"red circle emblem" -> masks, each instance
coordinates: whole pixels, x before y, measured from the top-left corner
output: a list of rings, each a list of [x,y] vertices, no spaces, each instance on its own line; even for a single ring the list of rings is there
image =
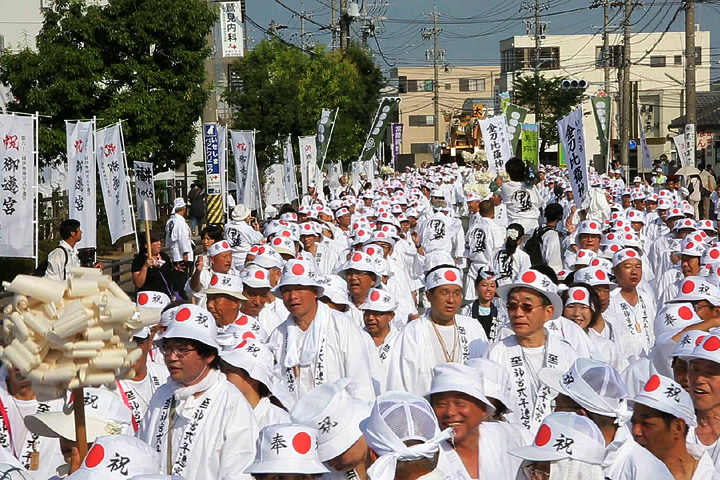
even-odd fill
[[[537,276],[535,272],[529,271],[523,274],[521,278],[521,281],[525,283],[533,283],[537,280]]]
[[[683,306],[678,309],[678,316],[682,319],[687,321],[692,319],[693,317],[693,313],[692,309],[686,306]]]
[[[660,379],[658,375],[653,375],[648,381],[644,387],[644,391],[649,392],[655,391],[660,385]]]
[[[227,249],[229,248],[229,244],[225,241],[223,241],[222,244],[222,248]]]
[[[138,302],[140,305],[144,305],[148,302],[149,298],[147,294],[145,293],[141,293],[138,297]]]
[[[371,301],[375,301],[379,300],[380,296],[380,292],[379,292],[376,290],[372,292],[370,296]]]
[[[719,338],[715,336],[710,336],[703,344],[703,348],[707,351],[717,351],[720,347],[720,338]]]
[[[182,308],[176,315],[175,320],[179,322],[183,322],[187,320],[191,317],[192,313],[190,309],[188,308]]]
[[[544,446],[551,440],[552,436],[552,432],[549,426],[545,424],[542,424],[538,432],[535,440],[535,444],[540,447]]]
[[[716,249],[712,249],[710,252],[710,257],[714,259],[717,259],[719,256],[720,258],[720,251]]]
[[[444,276],[446,280],[453,282],[457,280],[457,275],[454,271],[450,270],[449,270],[445,272]]]
[[[250,253],[253,254],[257,254],[259,246],[255,245],[250,249]]]
[[[217,275],[213,275],[211,279],[210,283],[212,286],[216,285],[219,281],[219,277]]]
[[[618,252],[620,248],[619,245],[615,244],[614,244],[609,248],[614,252]]]
[[[593,259],[590,265],[595,267],[600,265],[600,263],[599,259]]]
[[[579,289],[574,292],[573,293],[573,299],[578,300],[576,301],[581,301],[585,300],[586,296],[586,294],[583,290]]]
[[[604,271],[603,270],[600,270],[596,271],[596,278],[600,280],[606,280],[607,277]]]
[[[265,247],[259,247],[257,251],[257,255],[263,255],[265,252]]]
[[[245,315],[243,315],[235,321],[235,324],[240,326],[245,325],[249,322],[248,317]]]
[[[303,265],[299,264],[295,264],[292,268],[292,273],[297,276],[303,275],[305,273],[305,269]]]
[[[627,256],[632,258],[636,257],[636,252],[634,250],[630,250],[626,252],[626,254]]]
[[[242,348],[247,344],[247,340],[250,339],[254,339],[256,338],[254,334],[253,333],[248,331],[249,332],[245,332],[242,336],[243,340],[236,348]]]
[[[366,250],[366,253],[369,255],[374,255],[375,253],[375,249],[371,247]]]
[[[696,346],[700,345],[705,337],[705,335],[701,335],[696,339],[695,344]]]
[[[358,252],[353,255],[352,260],[354,262],[359,262],[363,259],[362,255]]]
[[[682,289],[682,293],[687,294],[688,294],[694,291],[695,287],[695,285],[693,281],[687,281],[683,284]]]
[[[688,242],[686,246],[686,250],[688,250],[694,248],[694,243],[692,242]]]
[[[273,242],[273,246],[274,245],[278,246],[282,244],[282,239],[280,238],[275,238]]]
[[[284,237],[290,237],[291,234],[290,231],[284,231],[280,234]]]
[[[359,232],[358,230],[358,236],[360,237],[364,237],[366,234],[364,230],[360,230]]]
[[[585,255],[585,253],[582,249],[579,253],[578,251],[578,258],[584,257]]]
[[[594,230],[598,228],[597,224],[593,222],[589,224],[589,228]]]
[[[300,432],[293,438],[292,443],[293,447],[298,454],[304,455],[311,449],[312,441],[311,436],[304,432]]]
[[[87,467],[91,469],[94,468],[100,464],[104,458],[104,449],[102,445],[97,444],[92,447],[85,460],[85,463]]]
[[[259,270],[257,271],[256,271],[254,275],[256,279],[264,280],[265,279],[265,275],[263,271]]]

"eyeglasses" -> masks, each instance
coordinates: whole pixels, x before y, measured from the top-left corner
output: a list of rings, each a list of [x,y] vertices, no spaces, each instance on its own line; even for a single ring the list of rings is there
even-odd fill
[[[547,472],[542,471],[535,468],[535,464],[528,464],[530,465],[523,466],[522,469],[525,476],[528,480],[548,480],[551,475]]]
[[[696,312],[704,308],[713,308],[711,307],[713,306],[708,303],[696,303],[693,305]]]
[[[534,305],[527,303],[519,303],[514,301],[506,303],[506,308],[508,312],[515,311],[519,308],[521,309],[523,313],[529,314],[535,309],[543,305],[542,304]]]
[[[160,348],[161,353],[166,356],[173,354],[178,358],[182,358],[186,356],[192,352],[197,351],[197,349],[191,348],[186,348],[166,347],[164,346]]]

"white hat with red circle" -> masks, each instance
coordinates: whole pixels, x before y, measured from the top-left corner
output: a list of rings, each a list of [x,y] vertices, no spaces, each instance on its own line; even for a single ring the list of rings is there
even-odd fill
[[[280,215],[279,219],[283,221],[290,222],[298,222],[298,217],[297,213],[293,212],[287,212]]]
[[[376,276],[375,286],[379,285],[381,281],[380,275],[378,275],[373,259],[368,253],[357,251],[352,253],[338,273],[342,278],[346,278],[346,274],[348,270],[352,270],[362,272],[367,272]]]
[[[498,287],[497,292],[498,296],[507,302],[509,295],[513,289],[520,288],[527,288],[532,289],[549,299],[554,308],[552,319],[558,318],[561,314],[563,309],[563,301],[557,293],[557,286],[545,275],[533,269],[530,269],[519,273],[514,282],[507,284]]]
[[[590,306],[590,295],[588,291],[585,287],[579,286],[573,286],[568,289],[565,305],[575,304],[579,304],[587,306]]]
[[[429,291],[435,288],[446,285],[457,285],[463,288],[462,273],[458,268],[453,266],[442,266],[430,271],[426,274],[425,281],[425,288]]]
[[[720,263],[720,246],[711,246],[706,250],[701,258],[701,264],[708,265]]]
[[[214,272],[213,271],[208,285],[202,292],[209,295],[216,294],[224,294],[234,297],[239,300],[247,300],[247,298],[242,295],[243,287],[242,281],[239,275],[235,274],[225,274]]]
[[[375,288],[371,288],[369,291],[365,302],[358,307],[361,310],[366,310],[380,312],[394,312],[398,306],[398,302],[392,292]]]
[[[634,210],[630,210],[627,214],[627,218],[631,223],[635,223],[637,222],[645,224],[645,220],[643,212],[636,210],[632,209]]]
[[[705,244],[701,241],[702,242],[695,241],[697,239],[685,237],[680,244],[680,249],[679,253],[684,256],[697,257],[702,257],[705,251]]]
[[[219,254],[224,252],[231,251],[231,246],[227,240],[221,240],[223,241],[218,241],[212,244],[208,249],[208,256],[213,257]]]
[[[545,418],[539,428],[532,445],[513,449],[508,451],[509,454],[532,462],[551,462],[566,459],[572,459],[595,465],[602,465],[605,457],[605,441],[602,433],[594,422],[587,417],[570,412],[555,412]]]
[[[611,259],[609,259],[601,257],[597,257],[597,258],[592,259],[589,266],[594,267],[601,267],[606,269],[606,271],[612,271],[613,267],[613,264]]]
[[[351,215],[350,210],[346,207],[342,207],[335,211],[334,215],[336,219],[338,219],[346,215]]]
[[[715,306],[720,306],[720,288],[707,280],[706,277],[694,276],[688,276],[681,282],[677,296],[673,299],[667,301],[666,303],[693,302],[705,300]]]
[[[612,260],[615,254],[616,253],[625,248],[624,242],[616,239],[620,236],[615,236],[616,240],[613,240],[605,243],[603,251],[601,257],[605,259]],[[592,265],[592,259],[589,263],[589,265]]]
[[[636,394],[634,398],[628,400],[628,405],[641,404],[658,411],[669,414],[675,417],[683,419],[687,425],[693,427],[697,426],[695,411],[691,397],[678,383],[664,376],[655,374],[650,377],[641,391]]]
[[[633,260],[640,260],[641,258],[639,253],[635,249],[629,248],[625,248],[615,253],[613,257],[613,267],[616,267],[622,263],[626,261]]]
[[[611,281],[607,269],[601,266],[593,267],[595,266],[589,266],[576,271],[573,278],[577,282],[587,283],[592,286],[608,286],[611,290],[617,287],[616,283]]]
[[[288,237],[277,236],[268,242],[280,255],[286,254],[295,257],[296,255],[296,247],[294,242],[295,241]]]
[[[658,197],[656,201],[657,201],[658,204],[657,209],[660,210],[666,210],[671,208],[673,204],[671,199],[667,198]]]
[[[347,307],[351,307],[351,303],[349,299],[347,284],[346,280],[340,276],[335,274],[329,274],[318,277],[318,281],[324,288],[323,295],[328,299],[335,304]]]
[[[720,364],[720,335],[716,334],[706,334],[699,343],[695,346],[690,354],[679,357],[685,360],[689,360],[700,359],[709,361]]]
[[[702,321],[695,311],[691,303],[684,302],[680,303],[667,303],[657,314],[654,321],[654,328],[655,336],[657,337],[667,332],[676,332],[694,324],[700,323]]]
[[[318,277],[314,263],[307,260],[294,259],[289,261],[284,265],[281,278],[277,285],[271,292],[276,296],[280,296],[282,287],[287,286],[308,286],[318,288],[318,297],[322,296],[323,292],[323,288],[318,281]]]
[[[166,330],[156,336],[155,342],[161,346],[164,340],[173,338],[192,339],[214,348],[220,351],[220,347],[217,340],[218,328],[213,316],[207,309],[191,304],[186,304],[175,309],[172,317],[167,326]]]
[[[395,237],[400,238],[397,235],[397,230],[393,229],[395,238],[392,231],[387,232],[379,230],[375,230],[372,234],[370,238],[366,240],[366,243],[380,243],[380,242],[389,244],[390,246],[394,246],[396,242],[396,238]]]
[[[265,474],[307,475],[318,476],[330,472],[320,460],[318,453],[317,439],[318,431],[312,428],[296,424],[277,424],[264,427],[260,432],[257,440],[255,458],[254,462],[245,469],[244,473],[259,476]]]
[[[313,221],[307,221],[300,224],[300,236],[317,235],[322,235],[322,229],[321,225],[317,222]]]
[[[158,472],[159,459],[157,454],[149,444],[129,435],[117,434],[97,437],[81,464],[79,469],[67,477],[68,480],[125,480],[142,474],[153,474]]]
[[[240,272],[240,276],[243,285],[252,288],[271,288],[269,271],[257,265],[249,264]]]
[[[670,357],[679,357],[683,359],[687,359],[686,357],[692,354],[694,348],[700,344],[708,333],[701,330],[689,330],[683,334],[676,344],[674,349],[670,355]]]
[[[587,249],[581,249],[576,253],[575,258],[574,265],[587,266],[590,264],[591,260],[597,256],[597,253],[591,250]]]
[[[602,235],[602,226],[600,222],[592,220],[585,220],[587,221],[582,221],[578,227],[578,235],[586,234],[595,235]]]
[[[254,257],[250,262],[251,264],[260,266],[266,269],[277,268],[282,268],[284,261],[276,249],[270,245],[260,245],[257,250]]]
[[[362,252],[366,253],[372,257],[379,257],[384,258],[384,250],[379,246],[371,243],[366,245],[362,248]]]
[[[684,218],[677,221],[673,224],[672,230],[678,231],[681,230],[695,230],[696,226],[695,221],[689,218]]]
[[[147,291],[142,291],[137,294],[136,305],[141,308],[160,309],[164,309],[167,305],[171,303],[171,300],[167,294],[162,292],[145,290]]]

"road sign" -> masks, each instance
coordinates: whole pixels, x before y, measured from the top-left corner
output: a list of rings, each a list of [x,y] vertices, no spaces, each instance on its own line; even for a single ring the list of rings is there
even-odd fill
[[[629,149],[633,150],[636,149],[637,145],[637,142],[634,140],[630,140],[628,145]]]

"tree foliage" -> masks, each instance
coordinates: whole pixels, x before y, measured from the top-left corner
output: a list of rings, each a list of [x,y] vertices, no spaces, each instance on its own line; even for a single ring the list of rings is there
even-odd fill
[[[314,134],[323,108],[340,109],[327,156],[327,160],[349,162],[359,156],[378,103],[380,91],[385,85],[382,75],[370,56],[357,45],[352,45],[343,52],[331,53],[319,48],[309,55],[275,40],[261,42],[247,56],[235,62],[233,69],[238,78],[237,86],[227,89],[225,99],[236,111],[233,118],[233,128],[257,130],[256,143],[259,164],[263,168],[280,157],[274,142],[290,133],[294,137]]]
[[[584,93],[584,89],[565,89],[561,88],[562,78],[547,79],[542,74],[536,74],[529,76],[523,76],[515,79],[513,89],[514,103],[530,109],[536,115],[536,122],[540,124],[540,136],[541,140],[540,151],[541,160],[544,160],[544,153],[547,145],[553,145],[559,142],[556,122],[569,113],[581,102]]]
[[[17,100],[10,110],[31,113],[36,111],[50,118],[41,117],[40,151],[43,161],[52,160],[65,153],[65,120],[98,117],[98,126],[105,126],[122,120],[128,161],[152,159],[158,169],[172,168],[188,160],[195,147],[195,124],[207,99],[204,62],[212,54],[206,40],[217,17],[207,2],[203,0],[111,0],[104,6],[87,6],[83,0],[56,0],[51,8],[46,11],[43,26],[36,40],[37,51],[25,49],[17,53],[8,53],[0,59],[0,82],[10,85]]]

